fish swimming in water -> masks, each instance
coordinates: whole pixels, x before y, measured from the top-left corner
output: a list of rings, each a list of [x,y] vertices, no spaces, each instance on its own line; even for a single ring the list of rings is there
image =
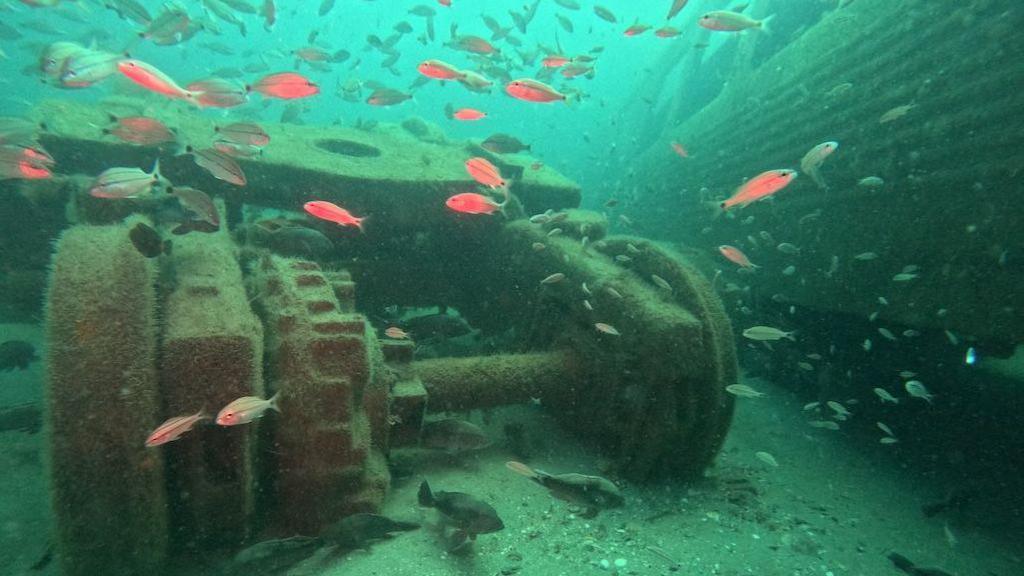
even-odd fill
[[[161,255],[171,253],[172,245],[170,240],[164,240],[157,231],[150,226],[140,221],[138,224],[129,231],[129,238],[136,250],[146,258],[155,258]]]
[[[952,574],[939,568],[929,567],[922,567],[918,566],[904,556],[895,552],[891,552],[888,557],[895,567],[909,575],[914,576],[952,576]]]
[[[467,542],[475,540],[477,535],[496,532],[504,529],[504,524],[493,507],[485,502],[465,493],[459,492],[432,491],[427,481],[421,483],[418,493],[418,502],[420,506],[437,509],[445,519],[458,529],[450,547],[452,551],[462,548]]]
[[[391,538],[393,533],[410,531],[418,529],[420,525],[415,523],[393,520],[382,515],[367,513],[357,513],[343,518],[325,529],[320,536],[320,540],[325,544],[337,546],[345,550],[366,549],[371,542]]]
[[[438,450],[442,450],[450,454],[457,454],[489,447],[491,442],[483,430],[474,424],[463,420],[449,418],[441,420],[425,422],[422,428],[420,442],[422,447]]]
[[[28,342],[17,340],[11,340],[0,343],[0,371],[26,370],[30,364],[39,359],[36,355],[34,346]]]
[[[602,509],[621,507],[624,503],[624,499],[617,485],[603,477],[571,473],[554,475],[538,470],[533,469],[519,462],[512,461],[506,463],[506,467],[513,471],[530,479],[549,490],[554,497],[586,508],[583,517],[593,517]]]
[[[278,404],[279,393],[268,399],[249,396],[238,398],[227,405],[217,414],[216,423],[222,426],[232,426],[251,422],[261,417],[270,409],[280,412]]]

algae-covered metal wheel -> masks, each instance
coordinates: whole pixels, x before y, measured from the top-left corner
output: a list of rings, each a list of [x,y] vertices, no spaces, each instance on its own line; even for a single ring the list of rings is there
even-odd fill
[[[475,263],[474,273],[461,278],[461,293],[472,294],[456,305],[474,323],[513,332],[520,354],[416,363],[427,387],[431,409],[464,409],[539,398],[562,424],[602,449],[621,475],[638,480],[665,473],[686,476],[698,475],[709,465],[720,448],[732,417],[733,399],[724,389],[737,381],[737,372],[733,333],[723,308],[708,281],[679,255],[655,243],[640,238],[614,237],[591,243],[581,240],[590,233],[599,238],[604,233],[593,213],[573,210],[569,218],[557,224],[562,233],[551,235],[554,225],[541,226],[522,220],[509,223],[486,242],[487,260]]]

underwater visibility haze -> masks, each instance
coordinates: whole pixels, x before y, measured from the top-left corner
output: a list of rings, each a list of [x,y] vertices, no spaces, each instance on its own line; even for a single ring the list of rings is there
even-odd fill
[[[1006,0],[0,0],[0,573],[75,576],[409,575],[1013,576],[1024,573],[1024,186],[1024,3]]]

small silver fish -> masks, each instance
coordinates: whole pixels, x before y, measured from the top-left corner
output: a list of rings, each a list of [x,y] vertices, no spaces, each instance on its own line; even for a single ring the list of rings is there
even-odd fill
[[[278,404],[279,394],[276,394],[269,399],[247,396],[236,399],[223,408],[216,417],[216,424],[223,426],[232,426],[251,422],[263,416],[268,409],[280,411]]]
[[[151,191],[153,186],[163,180],[159,172],[159,159],[157,159],[151,171],[147,173],[141,169],[120,167],[110,168],[101,173],[96,179],[88,191],[90,195],[97,198],[116,199],[134,198]]]

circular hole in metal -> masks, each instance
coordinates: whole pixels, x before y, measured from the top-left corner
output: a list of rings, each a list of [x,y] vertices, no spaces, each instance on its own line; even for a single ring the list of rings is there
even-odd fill
[[[348,140],[336,139],[323,139],[316,142],[316,146],[331,153],[354,157],[376,157],[381,155],[381,151],[375,147],[357,142]]]

